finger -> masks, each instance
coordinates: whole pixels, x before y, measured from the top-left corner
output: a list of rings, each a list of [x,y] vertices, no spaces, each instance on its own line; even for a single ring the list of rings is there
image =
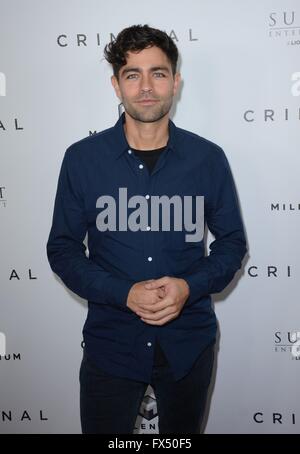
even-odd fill
[[[149,321],[157,321],[169,315],[174,314],[174,309],[173,311],[169,308],[165,308],[162,310],[154,313],[142,314],[141,313],[141,318],[146,320]]]
[[[141,317],[144,316],[146,317],[154,313],[153,311],[138,309],[136,312],[137,315]]]
[[[154,279],[149,279],[144,282],[147,284],[152,282],[156,280]]]
[[[164,276],[164,277],[154,280],[151,282],[146,283],[145,286],[146,289],[153,289],[158,288],[162,286],[167,284],[169,280],[169,278],[168,276]]]
[[[145,305],[145,304],[139,306],[139,308],[137,312],[142,311],[149,311],[150,313],[154,313],[162,310],[166,308],[174,305],[174,301],[168,297],[165,297],[153,304],[149,304]]]
[[[148,308],[153,312],[157,312],[162,310],[167,307],[170,308],[173,306],[173,312],[175,312],[175,302],[173,298],[169,296],[164,295],[163,298],[161,298],[155,303]]]
[[[165,290],[163,288],[159,288],[158,291],[158,295],[161,299],[162,298],[165,296]]]
[[[160,325],[160,326],[165,324],[170,321],[176,318],[178,316],[173,314],[156,321],[145,319],[142,318],[141,320],[146,323],[152,325]]]

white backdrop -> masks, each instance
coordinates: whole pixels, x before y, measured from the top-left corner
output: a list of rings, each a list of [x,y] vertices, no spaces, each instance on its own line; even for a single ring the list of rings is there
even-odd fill
[[[237,187],[249,244],[249,252],[240,275],[225,291],[213,296],[220,327],[220,338],[205,433],[300,433],[299,373],[300,361],[291,352],[292,346],[297,345],[295,332],[300,332],[299,307],[300,250],[298,241],[300,208],[299,190],[300,50],[300,2],[296,0],[165,0],[137,0],[108,2],[103,0],[0,0],[0,188],[1,282],[0,344],[6,337],[6,355],[0,356],[0,433],[80,433],[78,373],[82,354],[82,329],[87,312],[86,303],[66,289],[51,271],[46,255],[46,243],[50,228],[58,174],[65,149],[72,143],[92,133],[112,126],[118,118],[118,102],[110,83],[111,68],[103,58],[103,46],[123,28],[135,24],[145,24],[165,30],[176,42],[181,56],[179,66],[183,81],[180,94],[172,112],[172,119],[178,126],[196,133],[221,145],[229,159]],[[149,386],[136,425],[136,433],[157,433],[156,398]]]

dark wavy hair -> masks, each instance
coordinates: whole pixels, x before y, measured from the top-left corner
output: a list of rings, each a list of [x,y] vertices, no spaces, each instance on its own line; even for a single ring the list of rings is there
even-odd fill
[[[153,28],[146,25],[134,25],[126,28],[119,32],[119,33],[115,39],[105,46],[104,51],[104,57],[112,66],[115,77],[119,80],[119,69],[127,63],[126,56],[128,51],[138,51],[149,47],[156,46],[160,48],[166,55],[171,64],[173,76],[175,75],[176,71],[178,56],[178,49],[172,38],[171,38],[164,32],[158,29]]]

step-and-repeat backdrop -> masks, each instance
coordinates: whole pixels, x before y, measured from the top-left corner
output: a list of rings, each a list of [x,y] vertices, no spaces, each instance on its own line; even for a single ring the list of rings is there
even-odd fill
[[[222,293],[212,296],[220,327],[217,355],[206,420],[205,433],[300,433],[299,371],[300,317],[299,295],[300,265],[299,229],[300,203],[299,191],[300,145],[300,4],[298,0],[203,0],[131,1],[79,0],[0,0],[0,231],[1,244],[0,273],[1,302],[0,323],[0,433],[80,433],[78,372],[82,355],[82,329],[87,313],[86,302],[70,292],[51,271],[46,256],[46,243],[50,228],[58,175],[64,152],[71,143],[114,125],[118,118],[118,100],[110,83],[111,69],[103,57],[103,48],[121,29],[134,24],[146,24],[166,31],[176,41],[180,54],[179,69],[183,80],[181,90],[172,110],[172,120],[179,126],[194,132],[220,145],[229,159],[237,187],[249,245],[249,252],[236,279]],[[149,386],[136,422],[136,433],[158,433],[158,423],[155,395]]]

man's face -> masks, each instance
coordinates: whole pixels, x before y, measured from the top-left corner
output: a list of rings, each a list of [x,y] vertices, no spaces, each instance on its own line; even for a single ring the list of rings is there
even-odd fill
[[[156,122],[166,115],[171,109],[173,98],[179,87],[180,74],[176,73],[174,78],[172,72],[171,65],[167,57],[160,48],[154,46],[138,52],[128,52],[127,61],[126,65],[122,66],[119,72],[119,82],[114,75],[111,80],[117,95],[123,104],[126,112],[135,120],[147,123],[150,122]]]

